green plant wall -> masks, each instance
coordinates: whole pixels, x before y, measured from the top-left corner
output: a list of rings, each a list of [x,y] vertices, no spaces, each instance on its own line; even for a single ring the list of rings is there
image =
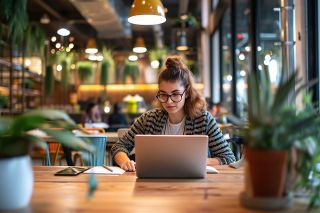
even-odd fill
[[[94,74],[93,67],[93,66],[92,62],[88,61],[81,61],[77,63],[77,69],[81,83],[90,83]]]
[[[128,61],[129,60],[126,60],[124,69],[122,77],[122,82],[123,84],[127,82],[124,81],[126,81],[126,77],[129,76],[131,77],[133,83],[137,83],[137,82],[139,75],[139,67],[137,63]]]
[[[48,96],[52,95],[54,90],[54,78],[53,69],[51,65],[50,65],[46,66],[45,80],[44,82],[45,86],[44,84],[45,90],[45,95]]]

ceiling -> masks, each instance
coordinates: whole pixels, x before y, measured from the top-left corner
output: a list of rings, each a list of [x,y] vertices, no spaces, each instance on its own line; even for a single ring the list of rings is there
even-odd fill
[[[196,0],[162,0],[163,5],[167,10],[166,16],[167,20],[164,24],[156,26],[142,26],[132,25],[127,22],[129,11],[133,0],[28,0],[27,7],[30,22],[40,24],[46,32],[48,36],[52,36],[57,35],[56,32],[61,26],[70,29],[72,35],[75,39],[75,48],[85,48],[88,39],[92,37],[96,38],[99,45],[105,45],[115,50],[126,51],[132,49],[133,41],[137,36],[142,36],[148,48],[164,45],[169,46],[172,42],[172,38],[174,34],[173,26],[180,15],[188,12],[193,14],[199,19],[201,14],[200,6],[200,2]],[[49,24],[41,24],[40,20],[46,13],[50,20]]]

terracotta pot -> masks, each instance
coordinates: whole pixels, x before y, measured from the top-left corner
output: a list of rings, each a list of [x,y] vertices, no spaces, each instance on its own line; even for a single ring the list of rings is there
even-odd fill
[[[250,186],[249,190],[253,193],[253,196],[258,197],[282,197],[284,194],[286,174],[287,172],[287,166],[288,152],[286,151],[262,150],[259,150],[247,148],[245,150],[245,156],[247,160],[247,164],[248,178]]]

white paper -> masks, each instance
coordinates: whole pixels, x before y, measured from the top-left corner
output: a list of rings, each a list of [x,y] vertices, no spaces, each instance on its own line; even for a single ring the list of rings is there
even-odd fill
[[[211,166],[206,166],[206,172],[209,174],[218,174],[219,172],[217,169]]]
[[[84,173],[102,174],[111,175],[122,175],[125,171],[122,169],[118,167],[112,166],[108,166],[112,171],[112,172],[102,166],[97,166],[90,168],[91,169],[85,171]]]

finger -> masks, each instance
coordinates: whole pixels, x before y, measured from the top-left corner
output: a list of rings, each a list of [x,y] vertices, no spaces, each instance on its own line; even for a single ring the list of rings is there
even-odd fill
[[[133,161],[130,162],[132,170],[133,171],[137,170],[136,169],[135,166],[135,162]]]
[[[128,163],[128,167],[129,171],[134,171],[134,166],[133,166],[131,161],[129,162]]]

